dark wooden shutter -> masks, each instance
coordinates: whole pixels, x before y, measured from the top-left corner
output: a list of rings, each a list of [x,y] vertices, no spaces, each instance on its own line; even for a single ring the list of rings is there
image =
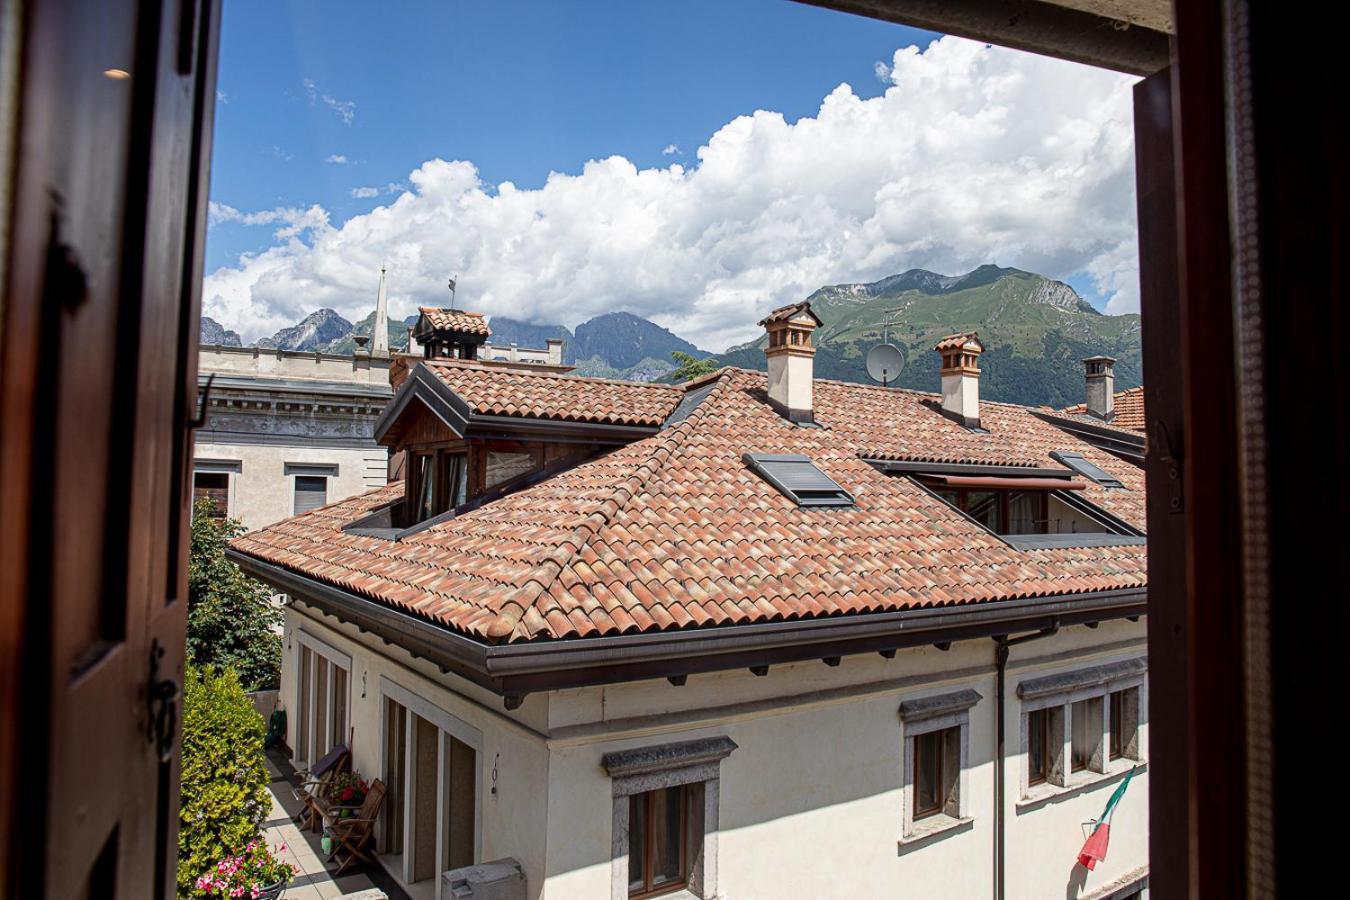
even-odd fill
[[[186,538],[199,305],[218,16],[215,0],[159,2],[53,0],[23,6],[14,172],[2,173],[14,186],[9,222],[0,381],[0,636],[0,897],[172,897],[177,819],[177,720],[184,648]]]
[[[213,514],[216,518],[225,518],[229,512],[229,474],[222,472],[196,472],[193,476],[193,500],[194,508],[197,501],[205,499],[214,503]]]

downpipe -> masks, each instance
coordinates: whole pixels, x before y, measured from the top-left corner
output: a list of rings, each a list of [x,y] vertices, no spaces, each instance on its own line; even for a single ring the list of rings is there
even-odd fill
[[[996,690],[996,756],[994,770],[994,785],[995,799],[994,900],[1005,900],[1005,770],[1006,738],[1005,715],[1006,668],[1011,646],[1051,637],[1059,632],[1058,617],[1052,618],[1050,626],[1038,632],[1011,638],[1006,635],[995,636]]]

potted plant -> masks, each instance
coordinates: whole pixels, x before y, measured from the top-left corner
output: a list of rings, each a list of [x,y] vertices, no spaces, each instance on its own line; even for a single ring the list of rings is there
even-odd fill
[[[361,806],[369,790],[369,784],[356,773],[344,772],[333,777],[329,783],[325,797],[330,811],[334,817],[349,817]]]
[[[284,861],[277,855],[286,849],[285,843],[270,851],[263,841],[252,841],[240,854],[226,857],[217,863],[213,869],[197,879],[195,887],[211,897],[232,898],[245,898],[249,900],[277,900],[295,873],[295,867]]]

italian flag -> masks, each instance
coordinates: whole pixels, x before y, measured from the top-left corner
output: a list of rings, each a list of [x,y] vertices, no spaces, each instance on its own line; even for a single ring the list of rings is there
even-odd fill
[[[1093,829],[1083,846],[1078,856],[1078,863],[1093,871],[1097,862],[1106,859],[1109,840],[1110,825],[1115,810],[1126,791],[1135,771],[1133,767],[1110,797],[1102,815],[1095,823]]]

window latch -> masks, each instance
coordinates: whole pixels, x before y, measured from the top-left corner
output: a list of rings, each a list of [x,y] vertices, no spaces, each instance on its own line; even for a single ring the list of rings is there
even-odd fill
[[[211,372],[199,395],[198,407],[188,424],[189,429],[196,430],[205,426],[208,418],[210,393],[216,374]]]
[[[180,692],[179,685],[172,678],[160,678],[160,666],[165,650],[156,637],[152,644],[149,656],[149,676],[146,692],[146,741],[154,745],[160,763],[169,762],[172,756],[173,741],[177,728],[177,712],[176,701]]]
[[[1184,488],[1182,464],[1182,454],[1174,445],[1170,431],[1162,419],[1156,419],[1154,429],[1158,447],[1162,454],[1158,459],[1164,468],[1167,478],[1168,514],[1180,514],[1184,512]]]

